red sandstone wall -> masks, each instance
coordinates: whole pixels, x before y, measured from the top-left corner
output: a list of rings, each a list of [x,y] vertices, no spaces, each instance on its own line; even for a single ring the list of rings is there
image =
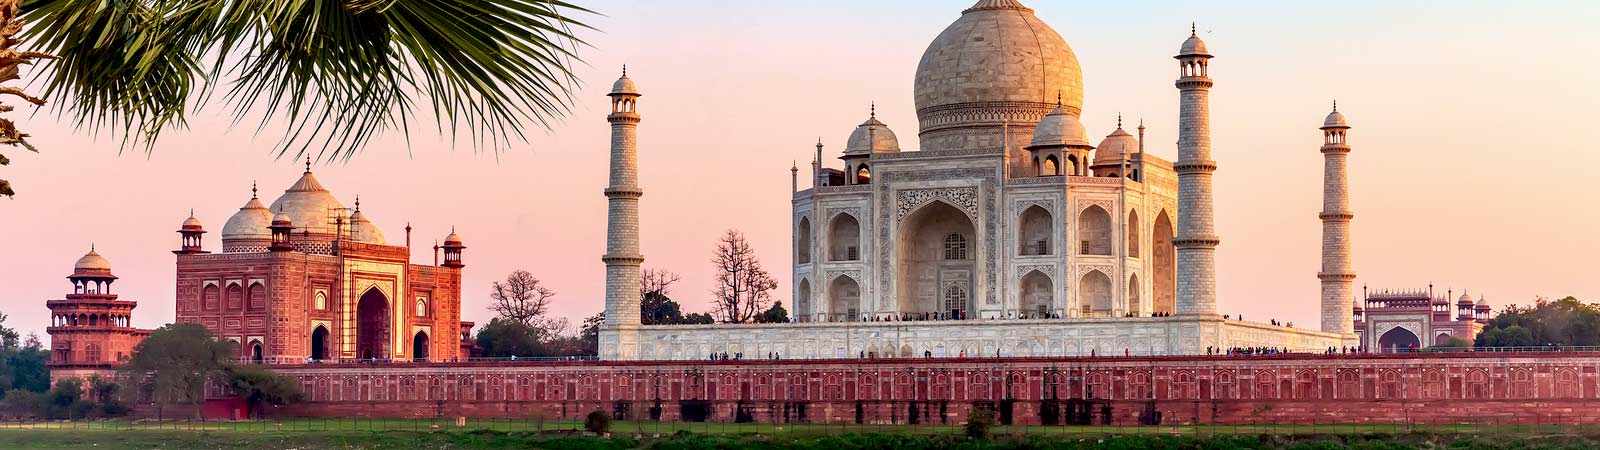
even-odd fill
[[[1196,357],[1075,359],[1058,358],[849,360],[799,361],[396,364],[277,367],[279,371],[301,379],[309,401],[283,410],[283,414],[311,416],[371,416],[578,417],[597,408],[637,419],[728,421],[906,423],[961,422],[971,407],[995,408],[1014,424],[1082,422],[1124,424],[1152,421],[1157,412],[1165,423],[1390,423],[1401,421],[1446,423],[1561,422],[1600,423],[1596,368],[1600,365],[1600,353],[1500,354],[1335,355],[1304,355],[1252,358]]]

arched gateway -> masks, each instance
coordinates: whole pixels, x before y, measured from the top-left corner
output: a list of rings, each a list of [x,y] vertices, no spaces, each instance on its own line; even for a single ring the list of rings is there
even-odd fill
[[[378,289],[372,288],[362,295],[357,305],[357,317],[356,356],[361,359],[385,359],[389,357],[390,325],[389,302],[386,296]]]

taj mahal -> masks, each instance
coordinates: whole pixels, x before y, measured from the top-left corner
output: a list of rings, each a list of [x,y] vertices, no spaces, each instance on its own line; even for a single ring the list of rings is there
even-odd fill
[[[935,38],[922,55],[913,84],[920,150],[901,149],[894,131],[873,113],[850,133],[842,152],[830,155],[819,141],[808,177],[792,166],[792,324],[640,325],[637,288],[640,267],[636,138],[641,92],[626,74],[613,85],[609,215],[606,318],[599,349],[602,360],[701,359],[718,352],[810,358],[874,356],[1029,356],[1202,354],[1231,347],[1269,347],[1313,351],[1356,344],[1349,234],[1350,212],[1345,168],[1347,123],[1336,107],[1321,123],[1324,176],[1322,290],[1317,300],[1323,321],[1319,330],[1229,320],[1217,313],[1215,251],[1221,241],[1213,227],[1212,175],[1219,165],[1211,157],[1208,93],[1214,82],[1207,72],[1213,56],[1193,29],[1175,56],[1180,111],[1176,162],[1147,154],[1143,128],[1120,125],[1095,144],[1080,119],[1084,89],[1081,65],[1064,39],[1017,0],[980,0]],[[837,155],[842,168],[826,162]]]

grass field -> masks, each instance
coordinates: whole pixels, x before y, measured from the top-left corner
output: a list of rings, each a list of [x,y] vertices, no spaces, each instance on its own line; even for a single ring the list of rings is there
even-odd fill
[[[64,422],[0,423],[0,449],[198,449],[257,450],[500,449],[521,448],[562,449],[752,449],[839,450],[862,449],[909,450],[929,449],[1228,448],[1267,449],[1346,449],[1458,448],[1463,449],[1600,448],[1600,429],[1542,426],[1437,425],[1433,426],[1347,425],[1320,425],[1095,427],[1091,426],[997,427],[991,441],[970,441],[954,425],[853,425],[693,424],[614,422],[610,438],[583,435],[580,424],[572,421],[472,420],[460,428],[452,421],[393,419],[298,419],[294,420],[235,422]]]

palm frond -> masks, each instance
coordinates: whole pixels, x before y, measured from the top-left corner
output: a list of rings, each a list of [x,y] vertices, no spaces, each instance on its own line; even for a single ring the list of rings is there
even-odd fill
[[[571,70],[582,42],[575,31],[590,28],[575,17],[595,13],[569,2],[553,0],[26,0],[23,5],[31,47],[61,56],[45,82],[45,95],[60,95],[56,111],[77,120],[80,127],[122,135],[125,147],[152,151],[163,130],[186,127],[188,116],[204,109],[218,92],[236,124],[258,117],[257,133],[286,123],[276,151],[280,155],[313,155],[320,159],[348,159],[386,131],[408,134],[422,103],[430,106],[437,129],[455,139],[460,132],[468,133],[473,149],[500,152],[515,142],[526,142],[525,123],[547,128],[569,112],[577,79]]]

